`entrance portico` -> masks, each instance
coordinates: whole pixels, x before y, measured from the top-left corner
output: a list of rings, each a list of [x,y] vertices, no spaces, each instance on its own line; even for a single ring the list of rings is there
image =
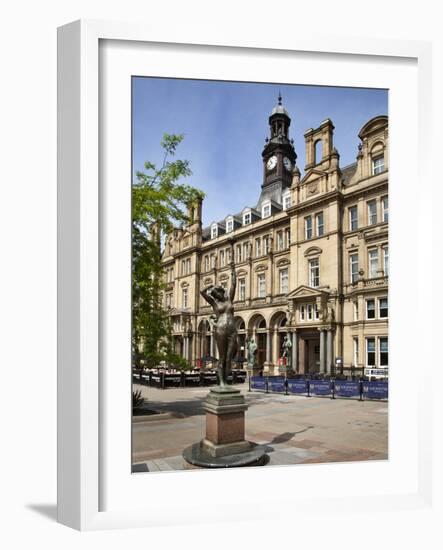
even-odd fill
[[[290,318],[290,326],[287,330],[292,333],[292,363],[295,372],[301,374],[331,374],[334,358],[334,311],[329,302],[329,292],[323,289],[313,288],[302,285],[288,295]]]

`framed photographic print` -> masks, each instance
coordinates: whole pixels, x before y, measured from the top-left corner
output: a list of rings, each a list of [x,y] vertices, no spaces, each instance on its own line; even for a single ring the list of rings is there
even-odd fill
[[[430,490],[428,405],[414,371],[425,329],[419,321],[423,306],[418,294],[426,248],[418,240],[425,211],[415,189],[426,177],[429,113],[426,108],[430,55],[427,43],[342,39],[314,40],[309,37],[276,41],[191,43],[188,38],[158,36],[137,25],[84,21],[59,28],[59,444],[59,522],[81,529],[146,526],[217,521],[289,519],[291,514],[326,513],[331,507],[385,510],[428,505]]]

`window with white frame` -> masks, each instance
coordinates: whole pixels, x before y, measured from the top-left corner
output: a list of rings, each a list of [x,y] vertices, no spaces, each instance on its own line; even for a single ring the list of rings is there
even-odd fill
[[[288,229],[285,229],[285,239],[286,247],[288,248],[290,246],[291,240],[291,235],[290,228],[286,228]]]
[[[204,263],[205,271],[209,271],[209,257],[207,254],[204,259]]]
[[[229,263],[234,259],[231,256],[231,248],[226,248],[225,251],[226,262]]]
[[[191,272],[191,259],[187,259],[187,265],[186,270],[187,268],[187,274],[190,274]]]
[[[211,254],[210,260],[211,268],[212,269],[214,269],[216,264],[216,256],[215,254]]]
[[[282,198],[283,202],[283,210],[287,210],[291,205],[291,196],[290,192],[286,193],[285,193]]]
[[[389,251],[388,246],[384,246],[383,249],[383,266],[384,276],[388,276],[389,274]]]
[[[313,305],[311,304],[307,304],[306,308],[307,312],[307,320],[309,321],[313,319]]]
[[[167,293],[166,296],[166,306],[167,308],[171,308],[172,306],[172,293]]]
[[[188,288],[183,288],[182,291],[182,308],[188,308]]]
[[[248,211],[243,214],[243,225],[248,225],[251,223],[252,219],[252,217],[251,212]]]
[[[309,286],[314,287],[318,287],[320,282],[319,279],[319,259],[317,258],[313,258],[315,259],[310,259],[308,263],[309,269]]]
[[[388,298],[386,297],[382,297],[378,299],[379,311],[379,319],[388,318]]]
[[[265,236],[263,239],[263,251],[265,255],[269,254],[270,250],[270,238],[269,236]]]
[[[358,273],[359,269],[358,262],[358,253],[353,253],[349,255],[350,282],[355,284],[358,280]]]
[[[240,278],[239,281],[239,287],[238,285],[239,291],[239,300],[241,301],[245,301],[246,297],[246,283],[245,278]]]
[[[242,260],[242,249],[241,245],[237,245],[236,248],[236,259],[237,263],[240,263]]]
[[[355,205],[348,208],[349,224],[349,231],[353,231],[358,229],[358,209],[356,205]]]
[[[261,256],[261,240],[262,239],[258,238],[256,239],[255,240],[255,256],[257,257]]]
[[[257,283],[258,293],[257,293],[259,298],[264,298],[266,295],[266,287],[265,274],[263,273],[259,273],[257,277]]]
[[[181,274],[182,276],[185,275],[185,260],[182,260],[181,265]]]
[[[267,201],[268,202],[264,202],[262,206],[262,218],[266,218],[270,216],[271,214],[271,203]]]
[[[314,320],[319,320],[320,317],[319,312],[318,306],[316,302],[313,307],[314,313]]]
[[[375,367],[376,365],[376,355],[375,342],[375,338],[366,338],[366,366],[369,367]]]
[[[357,367],[359,363],[359,342],[358,337],[354,337],[353,340],[353,365]]]
[[[286,267],[285,269],[281,269],[279,274],[280,276],[280,294],[287,294],[289,289],[288,282],[288,270]]]
[[[356,299],[353,303],[353,309],[354,317],[354,321],[358,321],[359,317],[359,307],[358,302]]]
[[[243,259],[246,260],[249,258],[249,242],[245,242],[244,244],[243,242]]]
[[[220,254],[220,267],[224,267],[225,265],[225,254],[224,250],[221,250],[219,254]]]
[[[303,303],[300,307],[300,321],[305,321],[305,306]]]
[[[376,175],[384,171],[384,156],[383,154],[372,158],[372,175]]]
[[[283,233],[282,231],[278,231],[277,234],[277,250],[283,250],[284,248],[284,240]]]
[[[216,238],[218,235],[218,226],[215,224],[211,226],[211,238]]]
[[[315,215],[316,231],[316,235],[319,237],[323,235],[324,233],[324,221],[323,212],[320,212]]]
[[[375,199],[367,202],[368,220],[368,225],[372,225],[377,223],[377,203]]]
[[[312,238],[312,217],[310,216],[308,216],[304,218],[305,230],[305,239],[307,240]]]
[[[389,203],[388,196],[384,196],[381,201],[382,209],[382,220],[385,224],[386,223],[389,221]]]
[[[388,341],[388,337],[380,337],[379,340],[379,367],[388,367],[389,360]]]
[[[233,231],[234,223],[233,218],[231,217],[226,219],[226,233],[231,232]]]
[[[375,314],[375,299],[367,299],[366,302],[366,319],[371,320],[371,319],[375,319],[376,315]]]
[[[378,249],[372,249],[368,251],[368,258],[369,274],[369,278],[373,278],[377,277],[378,265]]]

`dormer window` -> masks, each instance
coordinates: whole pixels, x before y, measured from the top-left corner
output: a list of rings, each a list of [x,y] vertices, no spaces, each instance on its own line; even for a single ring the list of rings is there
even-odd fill
[[[250,211],[243,213],[243,225],[249,225],[251,222],[251,213]]]
[[[271,205],[269,201],[266,202],[262,204],[262,217],[263,219],[271,216]]]
[[[232,232],[233,230],[234,224],[233,219],[234,218],[230,217],[226,219],[226,232]]]
[[[287,210],[291,205],[291,196],[290,192],[286,192],[282,197],[283,210]]]
[[[376,175],[382,173],[384,170],[384,155],[378,155],[380,156],[373,157],[372,160],[372,175]]]
[[[211,227],[211,238],[217,238],[218,236],[218,228],[217,224],[213,224]]]

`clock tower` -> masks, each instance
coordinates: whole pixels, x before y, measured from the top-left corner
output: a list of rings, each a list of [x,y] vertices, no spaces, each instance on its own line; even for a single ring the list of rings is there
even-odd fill
[[[266,140],[265,146],[262,153],[263,161],[263,172],[262,195],[265,190],[271,195],[281,192],[286,188],[291,186],[292,180],[292,172],[295,166],[297,156],[293,144],[293,140],[289,140],[289,128],[291,121],[288,113],[282,104],[282,98],[280,92],[278,98],[278,103],[273,109],[269,119],[270,136]]]

